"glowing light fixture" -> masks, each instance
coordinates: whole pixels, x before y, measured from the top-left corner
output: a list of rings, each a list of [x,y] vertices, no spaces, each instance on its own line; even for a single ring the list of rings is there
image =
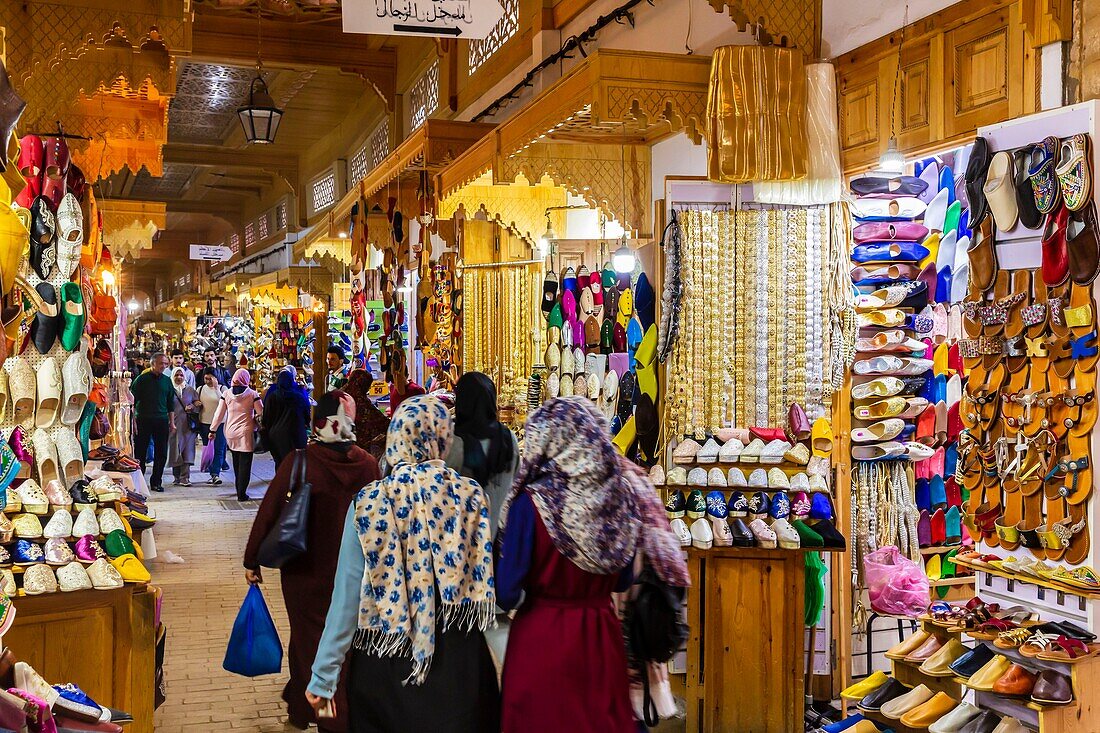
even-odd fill
[[[612,255],[612,264],[615,271],[619,273],[632,273],[636,265],[636,258],[635,254],[627,245],[625,237],[624,237],[620,246]]]

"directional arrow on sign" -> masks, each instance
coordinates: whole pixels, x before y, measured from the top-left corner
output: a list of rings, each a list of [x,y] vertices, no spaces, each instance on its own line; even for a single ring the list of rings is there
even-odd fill
[[[470,39],[484,39],[503,16],[504,10],[497,0],[343,0],[342,7],[343,32],[391,35],[463,37]]]

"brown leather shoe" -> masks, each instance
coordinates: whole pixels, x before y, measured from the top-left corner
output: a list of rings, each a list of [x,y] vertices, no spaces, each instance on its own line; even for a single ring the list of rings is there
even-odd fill
[[[928,638],[925,643],[905,657],[905,661],[921,663],[932,656],[944,645],[944,641],[933,635]]]
[[[1038,678],[1037,674],[1030,671],[1018,664],[1011,664],[1006,673],[993,683],[992,692],[1002,695],[1018,697],[1026,697],[1030,696]]]
[[[938,692],[934,697],[904,714],[899,721],[904,725],[911,728],[926,728],[955,708],[959,702],[943,692]]]
[[[1070,275],[1074,282],[1083,285],[1091,284],[1100,272],[1100,232],[1098,232],[1097,215],[1091,200],[1085,208],[1071,213],[1067,229],[1067,244]]]
[[[1069,677],[1051,670],[1046,670],[1040,673],[1031,694],[1031,698],[1034,702],[1042,704],[1067,704],[1073,701],[1073,694],[1072,685]]]

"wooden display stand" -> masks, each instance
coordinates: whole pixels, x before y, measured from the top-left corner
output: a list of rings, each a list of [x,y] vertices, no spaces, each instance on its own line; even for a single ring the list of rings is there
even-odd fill
[[[131,713],[135,721],[127,727],[128,733],[152,733],[154,704],[155,594],[148,586],[128,584],[122,588],[106,591],[90,590],[16,598],[17,617],[3,640],[19,660],[25,661],[52,683],[74,682],[98,703]]]
[[[1048,669],[1070,676],[1075,696],[1075,701],[1067,705],[1041,705],[1025,699],[1005,697],[988,692],[974,692],[974,703],[984,709],[992,710],[1003,715],[1015,717],[1031,727],[1038,727],[1039,733],[1064,733],[1100,731],[1100,698],[1090,692],[1100,687],[1100,657],[1094,657],[1072,664],[1023,657],[1018,651],[992,647],[995,652],[1033,671]],[[968,680],[957,676],[937,678],[920,672],[920,664],[899,660],[892,660],[892,675],[905,685],[912,687],[923,684],[934,692],[944,692],[959,701],[972,690],[964,686]],[[990,641],[962,639],[962,633],[949,631],[936,623],[924,621],[920,624],[924,630],[945,639],[953,638],[966,642],[993,645]],[[891,720],[875,712],[862,712],[865,717],[886,725],[897,733],[922,733],[927,730],[910,728],[895,720]]]
[[[688,642],[686,692],[688,733],[787,733],[803,730],[805,669],[804,639],[805,553],[812,550],[732,548],[689,549],[688,563],[692,581],[687,604],[690,635]]]

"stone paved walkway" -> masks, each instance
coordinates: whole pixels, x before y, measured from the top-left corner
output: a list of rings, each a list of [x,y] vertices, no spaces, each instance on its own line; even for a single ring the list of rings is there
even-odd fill
[[[155,537],[159,557],[151,563],[154,582],[164,589],[162,617],[167,629],[165,668],[167,700],[156,713],[155,723],[158,733],[204,733],[227,729],[260,733],[283,732],[286,717],[281,691],[286,679],[285,666],[282,674],[249,679],[225,672],[221,667],[230,630],[246,590],[241,559],[257,503],[239,504],[235,501],[232,473],[222,475],[225,483],[217,487],[198,483],[188,488],[167,486],[164,494],[155,495],[151,502],[159,517]],[[270,571],[265,577],[264,594],[285,645],[289,633],[279,585],[279,573]],[[275,470],[269,454],[257,455],[250,494],[259,498]],[[166,563],[167,551],[184,558],[184,564]]]
[[[283,673],[250,680],[224,671],[221,667],[231,627],[247,589],[241,563],[245,544],[256,511],[257,503],[238,504],[235,500],[232,473],[221,475],[225,482],[218,487],[199,483],[187,488],[167,486],[165,493],[154,495],[151,503],[159,516],[155,537],[159,557],[150,564],[154,583],[164,588],[162,618],[167,628],[165,671],[167,699],[154,716],[157,733],[210,733],[221,729],[253,733],[280,733],[297,729],[285,727],[286,711],[280,695],[287,676],[284,665]],[[276,571],[265,572],[264,594],[284,644],[290,635]],[[250,496],[261,497],[275,470],[269,454],[256,455]],[[667,721],[657,731],[675,733],[683,730],[683,721]],[[183,558],[184,564],[167,563],[165,556],[170,552]]]

